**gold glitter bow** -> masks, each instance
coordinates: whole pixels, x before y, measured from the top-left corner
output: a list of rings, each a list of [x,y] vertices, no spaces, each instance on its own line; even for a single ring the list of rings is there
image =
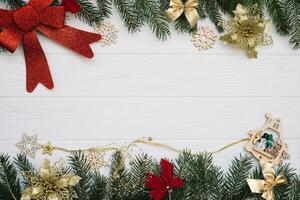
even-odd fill
[[[194,27],[199,19],[200,18],[198,13],[197,10],[198,4],[198,0],[188,0],[185,4],[181,1],[183,0],[171,0],[170,3],[170,8],[168,9],[164,12],[167,18],[170,22],[175,21],[183,12],[191,26],[192,27]]]
[[[22,194],[21,200],[29,200],[33,199],[38,200],[69,200],[76,199],[77,196],[73,187],[78,184],[81,178],[77,176],[70,174],[64,174],[62,169],[58,169],[57,167],[51,166],[49,160],[45,159],[41,168],[38,172],[39,173],[27,172],[23,175],[29,180],[30,185]]]
[[[275,173],[274,166],[272,163],[266,162],[261,161],[261,166],[263,175],[265,179],[266,180],[251,179],[247,179],[247,182],[250,188],[253,193],[262,193],[262,197],[267,200],[274,200],[275,197],[273,189],[276,186],[282,184],[286,184],[287,182],[286,177],[283,175],[282,174],[277,176],[276,178]]]

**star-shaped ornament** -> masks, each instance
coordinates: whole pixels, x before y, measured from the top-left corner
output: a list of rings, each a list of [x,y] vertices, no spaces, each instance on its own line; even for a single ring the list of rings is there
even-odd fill
[[[51,156],[52,156],[52,153],[55,148],[52,146],[51,142],[50,140],[47,144],[43,145],[42,144],[43,154],[47,154]]]

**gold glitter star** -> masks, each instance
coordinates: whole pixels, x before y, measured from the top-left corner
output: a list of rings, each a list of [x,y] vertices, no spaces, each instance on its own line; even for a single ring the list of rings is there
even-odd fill
[[[37,135],[34,135],[30,136],[24,133],[22,136],[20,141],[16,143],[16,145],[20,150],[21,154],[23,154],[30,157],[35,158],[36,152],[43,147],[37,142]]]
[[[42,146],[43,150],[43,154],[47,154],[51,156],[54,149],[55,149],[52,145],[50,140],[47,144],[43,145]]]

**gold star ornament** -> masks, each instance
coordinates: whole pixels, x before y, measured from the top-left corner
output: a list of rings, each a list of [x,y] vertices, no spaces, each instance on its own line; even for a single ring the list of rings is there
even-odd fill
[[[42,144],[43,154],[47,154],[51,156],[54,149],[55,149],[52,145],[50,140],[47,144],[43,145]]]
[[[230,44],[235,47],[239,48],[245,51],[249,58],[257,58],[257,53],[258,53],[256,49],[257,45],[267,45],[272,44],[272,38],[268,34],[271,24],[271,20],[266,20],[261,17],[258,13],[258,9],[256,4],[252,9],[249,10],[240,4],[238,4],[236,8],[233,12],[234,12],[234,17],[230,20],[226,21],[222,21],[220,24],[224,29],[227,33],[221,36],[220,39],[224,44]]]

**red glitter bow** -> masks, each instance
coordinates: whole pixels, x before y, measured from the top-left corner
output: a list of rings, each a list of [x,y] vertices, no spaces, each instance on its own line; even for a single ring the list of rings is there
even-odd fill
[[[155,200],[159,200],[163,199],[163,198],[167,192],[171,192],[172,189],[179,188],[183,187],[184,183],[183,180],[179,177],[174,177],[173,174],[173,165],[166,160],[162,159],[161,162],[161,167],[162,175],[160,176],[156,176],[151,173],[147,173],[147,178],[145,186],[152,189],[151,194],[150,192],[151,197]]]
[[[30,0],[28,4],[14,11],[0,9],[0,27],[5,28],[0,34],[0,45],[13,53],[22,42],[23,46],[25,58],[27,75],[26,74],[27,84],[26,88],[28,92],[32,92],[39,82],[51,90],[54,86],[46,57],[35,32],[37,30],[49,38],[78,53],[89,58],[93,58],[93,53],[89,45],[90,44],[101,39],[100,35],[76,29],[70,26],[64,25],[65,15],[65,10],[63,6],[50,6],[53,0]]]

